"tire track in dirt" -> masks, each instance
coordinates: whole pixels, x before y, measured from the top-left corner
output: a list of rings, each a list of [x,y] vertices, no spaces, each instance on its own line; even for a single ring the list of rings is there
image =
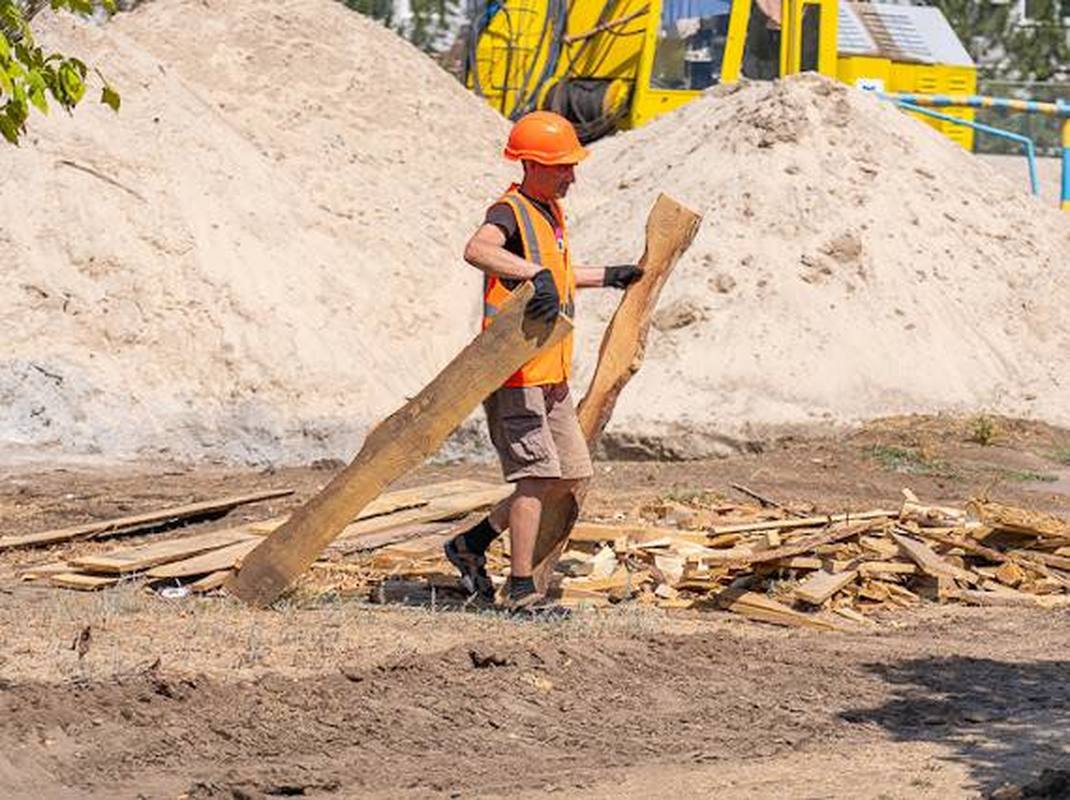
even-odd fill
[[[357,667],[327,661],[322,675],[293,677],[272,673],[242,682],[179,674],[152,666],[97,683],[58,685],[32,681],[0,683],[0,796],[115,797],[261,798],[274,796],[353,797],[493,796],[602,786],[635,768],[669,774],[731,765],[740,775],[749,762],[761,775],[772,761],[821,764],[826,755],[885,751],[894,764],[897,743],[930,748],[934,758],[958,765],[973,786],[992,788],[1070,761],[1063,733],[1070,725],[1070,661],[1058,658],[1070,645],[1068,614],[932,610],[901,631],[836,635],[754,628],[601,638],[524,641],[522,628],[508,644],[482,637],[438,651]],[[778,779],[782,790],[805,788],[808,777],[792,768]]]
[[[584,784],[609,769],[650,762],[695,763],[783,753],[815,739],[873,739],[876,731],[835,718],[833,694],[876,695],[876,683],[832,660],[813,662],[803,648],[788,657],[775,642],[740,641],[708,635],[576,643],[499,646],[481,643],[362,670],[341,669],[311,680],[273,676],[230,685],[205,678],[174,676],[152,669],[107,683],[79,688],[22,683],[0,692],[0,711],[6,720],[0,750],[31,741],[34,761],[43,764],[63,785],[89,792],[123,783],[185,789],[194,797],[233,797],[292,791],[375,791],[392,787],[431,792],[497,792],[557,784],[567,773],[569,785]]]

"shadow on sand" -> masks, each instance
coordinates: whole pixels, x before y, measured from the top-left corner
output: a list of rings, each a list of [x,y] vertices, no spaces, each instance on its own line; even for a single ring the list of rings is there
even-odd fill
[[[953,749],[952,758],[965,765],[985,793],[1008,783],[1041,785],[1035,778],[1044,770],[1070,770],[1070,660],[1013,662],[957,657],[935,658],[931,657],[888,663],[869,663],[862,668],[893,686],[894,697],[879,707],[847,710],[840,715],[848,722],[878,724],[898,741],[932,741]],[[1065,791],[1049,780],[1043,793],[1026,792],[1008,796],[1056,798],[1070,798],[1070,790]]]

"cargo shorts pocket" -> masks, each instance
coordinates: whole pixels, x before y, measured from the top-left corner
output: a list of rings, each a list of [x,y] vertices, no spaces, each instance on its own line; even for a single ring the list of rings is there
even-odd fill
[[[548,441],[550,434],[546,419],[536,414],[527,413],[501,417],[501,430],[503,441],[500,447],[508,452],[510,459],[517,464],[531,465],[550,459],[553,454]]]

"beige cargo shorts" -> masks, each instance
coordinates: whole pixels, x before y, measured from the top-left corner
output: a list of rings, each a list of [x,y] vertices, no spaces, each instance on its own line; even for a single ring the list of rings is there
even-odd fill
[[[501,462],[504,479],[512,483],[523,478],[585,479],[593,476],[593,468],[586,442],[581,430],[567,383],[530,387],[501,387],[484,402],[491,438]]]

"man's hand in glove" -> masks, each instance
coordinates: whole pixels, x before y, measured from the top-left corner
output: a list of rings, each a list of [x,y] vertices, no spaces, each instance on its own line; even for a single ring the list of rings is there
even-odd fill
[[[643,274],[642,268],[636,265],[622,265],[618,266],[611,266],[605,267],[603,282],[603,286],[621,289],[625,289],[631,284],[640,278]]]
[[[560,311],[561,307],[560,297],[550,269],[542,269],[533,276],[532,281],[535,289],[535,293],[526,305],[525,312],[527,316],[553,323]]]

